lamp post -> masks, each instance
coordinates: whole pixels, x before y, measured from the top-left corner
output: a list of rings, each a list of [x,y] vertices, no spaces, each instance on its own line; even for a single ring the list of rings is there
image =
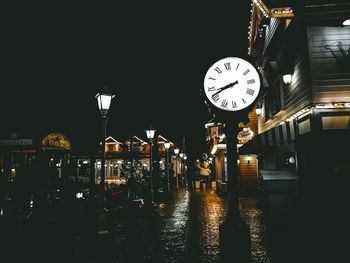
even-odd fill
[[[106,156],[105,145],[106,135],[107,115],[110,107],[111,101],[115,96],[109,92],[107,87],[105,87],[103,91],[97,94],[95,97],[97,100],[99,109],[101,113],[102,125],[102,148],[101,169],[101,176],[100,185],[101,197],[104,202],[105,196],[104,197],[105,192],[105,164]]]
[[[184,153],[182,152],[179,153],[180,161],[180,166],[181,164],[180,170],[180,174],[181,178],[182,179],[183,174],[184,171],[183,166],[183,161]],[[181,182],[182,182],[182,180],[181,179]]]
[[[152,205],[154,202],[154,195],[153,178],[153,142],[156,130],[152,128],[145,130],[147,138],[148,138],[150,145],[150,187],[151,199]]]
[[[175,158],[175,167],[176,165],[175,169],[176,183],[177,189],[179,185],[178,184],[178,177],[177,173],[178,169],[177,165],[178,161],[177,158],[178,160],[179,148],[176,147],[174,150],[174,153],[176,157]]]
[[[232,260],[243,263],[250,262],[251,244],[249,227],[242,219],[240,215],[239,200],[239,186],[238,179],[239,169],[237,160],[238,158],[237,145],[238,141],[237,136],[240,130],[238,125],[240,119],[234,119],[230,118],[225,123],[225,129],[227,145],[226,147],[227,163],[227,170],[228,206],[226,216],[219,226],[219,234],[220,254],[221,262],[232,262]]]
[[[166,163],[165,161],[166,169],[166,177],[167,191],[170,192],[170,188],[169,171],[169,151],[171,144],[171,143],[167,141],[168,142],[164,142],[164,146],[166,150]]]
[[[187,154],[184,154],[183,159],[184,160],[183,165],[184,174],[183,179],[184,186],[188,185],[187,184]]]
[[[97,231],[99,235],[106,234],[110,233],[106,230],[105,217],[105,163],[106,155],[105,146],[106,134],[107,116],[111,101],[115,96],[108,91],[106,86],[103,91],[95,96],[97,100],[99,109],[101,113],[102,121],[102,145],[101,168],[101,172],[100,189],[99,193],[100,201],[100,207],[98,207],[97,220]]]

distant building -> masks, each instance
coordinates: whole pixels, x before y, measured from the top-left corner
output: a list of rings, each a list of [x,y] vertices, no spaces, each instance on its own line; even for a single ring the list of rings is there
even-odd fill
[[[213,168],[213,172],[216,180],[216,184],[218,192],[224,194],[227,192],[227,170],[226,147],[226,137],[224,124],[215,122],[212,122],[205,125],[207,137],[208,151],[209,156],[211,156],[211,161]],[[239,169],[239,175],[240,195],[255,195],[257,192],[258,179],[257,158],[256,154],[252,153],[249,153],[240,155],[237,161]],[[241,123],[240,126],[242,130],[238,135],[238,149],[257,135],[258,131],[257,122],[257,116],[254,110],[248,114],[250,121],[246,124]]]
[[[46,158],[43,167],[47,167],[46,174],[41,178],[47,178],[47,182],[49,186],[49,191],[59,189],[62,181],[76,184],[78,188],[88,190],[89,186],[99,184],[101,173],[101,142],[94,152],[82,152],[77,149],[72,150],[71,143],[67,136],[60,132],[53,132],[37,138],[21,138],[14,132],[7,138],[0,138],[0,166],[1,176],[7,177],[9,182],[15,182],[16,174],[21,170],[25,176],[30,173],[29,170],[33,161],[41,152],[45,153]],[[149,172],[150,145],[138,136],[133,136],[128,140],[124,142],[120,142],[111,136],[107,136],[105,147],[106,155],[105,170],[106,174],[105,179],[106,184],[112,186],[115,184],[125,183],[130,176],[140,179]],[[159,168],[159,174],[155,178],[165,174],[165,157],[166,151],[163,143],[168,140],[160,134],[155,139],[154,156],[154,162]],[[175,144],[171,142],[169,152],[169,157],[171,169],[181,167],[181,159],[175,158],[173,151]]]

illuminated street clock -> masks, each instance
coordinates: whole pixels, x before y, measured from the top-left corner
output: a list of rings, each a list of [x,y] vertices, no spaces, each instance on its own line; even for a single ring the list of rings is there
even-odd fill
[[[259,72],[251,63],[244,59],[236,57],[228,57],[218,61],[211,66],[205,75],[204,84],[204,90],[207,100],[218,109],[227,112],[239,112],[250,108],[257,98],[260,92],[261,80]]]

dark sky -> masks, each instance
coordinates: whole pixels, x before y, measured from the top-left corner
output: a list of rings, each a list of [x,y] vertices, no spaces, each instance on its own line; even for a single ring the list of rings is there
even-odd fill
[[[227,1],[227,3],[212,1],[206,4],[188,5],[190,1],[170,3],[164,2],[155,4],[150,1],[142,1],[142,4],[132,1],[119,1],[117,5],[63,6],[55,4],[44,6],[18,6],[7,9],[2,19],[2,38],[1,119],[1,130],[2,138],[14,130],[20,135],[35,136],[53,131],[62,131],[71,139],[73,147],[94,146],[100,135],[100,116],[94,96],[106,85],[116,94],[109,113],[108,134],[122,141],[132,134],[144,137],[144,129],[151,124],[163,135],[179,144],[185,135],[188,151],[197,154],[205,150],[204,123],[211,118],[199,94],[206,71],[215,61],[228,56],[237,56],[246,54],[250,1]]]

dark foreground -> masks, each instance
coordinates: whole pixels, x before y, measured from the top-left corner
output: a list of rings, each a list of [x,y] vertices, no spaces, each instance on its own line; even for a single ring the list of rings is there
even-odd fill
[[[34,262],[219,262],[219,238],[218,234],[219,222],[224,219],[226,208],[226,200],[220,197],[211,189],[198,189],[196,190],[180,190],[174,193],[167,201],[161,202],[153,212],[135,208],[116,207],[107,213],[107,227],[109,231],[108,235],[95,235],[94,221],[88,220],[89,214],[77,213],[62,217],[35,217],[24,219],[8,217],[2,224],[2,232],[1,236],[3,247],[2,262],[21,262],[25,261]],[[255,205],[255,199],[242,199],[242,213],[249,224],[254,224],[251,228],[252,240],[252,262],[270,262],[266,247],[263,243],[264,228],[261,212]]]
[[[96,219],[93,215],[77,209],[63,216],[32,216],[28,218],[22,218],[10,215],[1,217],[1,262],[99,262],[219,262],[219,222],[224,219],[226,208],[226,200],[216,194],[214,190],[210,189],[183,190],[173,193],[166,201],[162,202],[152,211],[143,209],[119,206],[109,210],[107,214],[106,225],[109,231],[108,235],[96,235]],[[249,224],[252,244],[252,262],[266,263],[271,262],[277,263],[292,262],[315,262],[325,256],[332,258],[342,258],[346,253],[346,242],[338,242],[340,226],[324,228],[332,232],[325,238],[326,232],[315,222],[310,222],[306,220],[293,224],[293,220],[300,220],[301,216],[295,218],[288,214],[274,215],[273,225],[258,206],[255,198],[241,198],[241,216]],[[331,248],[332,244],[337,244],[336,249]]]

